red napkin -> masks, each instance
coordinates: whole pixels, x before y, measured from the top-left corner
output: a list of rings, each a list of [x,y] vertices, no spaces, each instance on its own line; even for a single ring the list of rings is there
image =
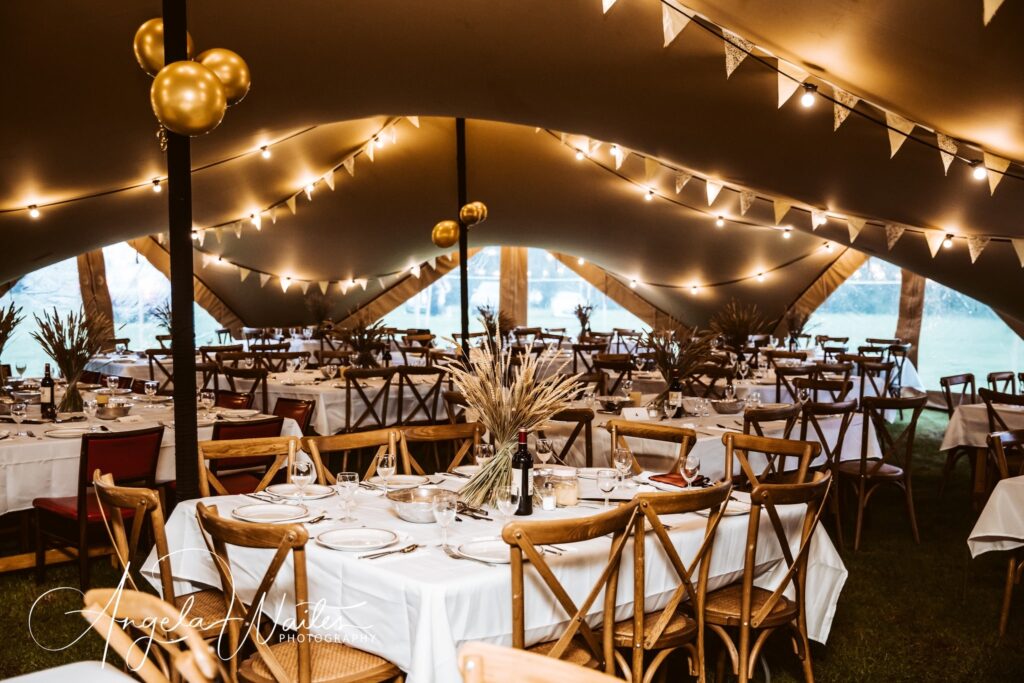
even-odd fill
[[[683,488],[687,488],[687,484],[681,474],[677,473],[665,473],[667,474],[654,475],[650,476],[649,479],[655,481]]]

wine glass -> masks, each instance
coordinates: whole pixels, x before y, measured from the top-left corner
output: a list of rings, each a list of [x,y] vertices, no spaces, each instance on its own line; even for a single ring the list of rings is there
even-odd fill
[[[588,387],[583,393],[583,400],[587,408],[593,409],[595,405],[596,393],[593,388]]]
[[[312,328],[307,326],[303,328],[302,334],[304,339],[308,341],[312,338],[313,330]]]
[[[805,387],[801,387],[798,392],[798,397],[801,403],[807,403],[810,398],[810,394],[809,390]]]
[[[340,521],[355,521],[355,517],[352,516],[351,511],[352,506],[359,483],[359,475],[355,472],[339,472],[336,477],[336,483],[344,515]]]
[[[618,473],[616,470],[608,469],[600,469],[597,473],[597,486],[604,494],[605,507],[610,507],[609,494],[616,488]]]
[[[441,528],[441,543],[444,548],[448,546],[447,534],[449,525],[455,520],[458,504],[457,496],[452,492],[444,491],[446,492],[438,492],[433,499],[432,503],[432,507],[435,520]]]
[[[153,380],[144,382],[144,392],[149,402],[147,407],[153,407],[152,399],[156,396],[159,386],[159,382]]]
[[[663,414],[665,419],[671,419],[675,416],[678,406],[670,400],[667,399],[662,402],[662,408]]]
[[[479,443],[474,448],[475,463],[479,466],[484,466],[493,458],[495,453],[493,445],[488,443]]]
[[[507,485],[498,487],[495,498],[497,508],[503,519],[503,525],[508,523],[519,504],[519,489],[513,485]]]
[[[699,475],[700,464],[700,460],[699,456],[691,452],[685,459],[682,470],[682,475],[687,484],[689,488]]]
[[[749,365],[748,361],[744,359],[738,363],[738,373],[741,380],[746,378],[749,371]]]
[[[23,362],[15,364],[15,369],[18,374],[19,379],[23,379],[24,374],[27,369],[27,364]]]
[[[622,392],[625,397],[629,399],[633,386],[633,380],[627,377],[623,379],[622,384]]]
[[[633,457],[631,451],[627,448],[618,447],[614,449],[612,456],[612,463],[617,471],[620,480],[624,480],[631,471],[633,463]]]
[[[752,408],[760,408],[762,400],[761,391],[753,390],[748,394],[747,399],[747,405]]]
[[[311,461],[297,457],[293,460],[291,472],[291,481],[297,488],[300,496],[305,496],[305,487],[315,479],[315,470]]]
[[[732,383],[725,385],[724,390],[724,399],[732,401],[735,397],[735,387]]]
[[[380,455],[377,465],[377,472],[384,482],[384,496],[386,497],[388,493],[388,487],[390,478],[395,474],[396,468],[396,459],[394,453],[386,451]]]
[[[116,376],[106,376],[105,380],[107,388],[112,391],[117,389],[119,386],[119,378]]]
[[[203,390],[199,392],[197,404],[205,416],[215,404],[216,396],[215,392],[210,390]]]
[[[28,435],[21,429],[21,425],[27,414],[27,404],[23,402],[12,403],[10,407],[10,414],[15,423],[18,425],[18,430],[16,436],[21,437]]]
[[[537,458],[541,463],[546,465],[553,455],[551,441],[544,437],[537,437],[535,449]]]

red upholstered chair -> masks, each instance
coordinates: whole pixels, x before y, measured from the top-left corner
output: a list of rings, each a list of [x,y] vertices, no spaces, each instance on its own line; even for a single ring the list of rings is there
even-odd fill
[[[248,409],[252,408],[254,395],[249,393],[224,390],[216,390],[215,407],[234,409]]]
[[[309,435],[309,428],[316,404],[316,400],[306,400],[287,398],[277,398],[274,409],[273,415],[285,418],[290,418],[296,421],[302,431],[303,435]]]
[[[148,488],[153,487],[164,427],[160,426],[129,432],[90,433],[83,435],[77,484],[76,496],[38,498],[33,501],[36,517],[36,579],[41,582],[45,577],[45,552],[50,545],[63,549],[70,546],[76,549],[79,565],[81,590],[85,591],[89,585],[89,564],[90,530],[95,534],[98,546],[107,544],[106,536],[100,536],[103,528],[101,508],[90,487],[92,473],[98,470],[111,475],[115,483],[135,483]],[[131,518],[133,511],[127,510],[124,515]]]
[[[209,462],[209,467],[226,490],[232,494],[250,493],[256,490],[267,470],[274,462],[274,457],[270,456],[261,460],[255,460],[251,457],[239,458],[221,458]],[[250,439],[282,436],[284,417],[274,417],[254,421],[238,422],[216,421],[213,428],[212,441]]]

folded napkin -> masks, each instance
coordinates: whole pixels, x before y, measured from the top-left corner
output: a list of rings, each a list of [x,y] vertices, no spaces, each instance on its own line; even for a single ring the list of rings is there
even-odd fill
[[[115,421],[121,423],[140,423],[144,421],[143,417],[138,415],[129,415],[115,418]]]
[[[677,473],[665,473],[667,474],[652,475],[648,477],[649,480],[684,488],[702,488],[709,485],[710,483],[707,477],[701,476],[697,477],[691,486],[688,486],[682,475]]]

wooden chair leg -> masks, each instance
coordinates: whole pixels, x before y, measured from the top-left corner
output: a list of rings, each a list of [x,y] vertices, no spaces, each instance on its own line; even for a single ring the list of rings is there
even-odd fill
[[[1009,560],[1006,580],[999,622],[999,633],[1000,637],[1004,636],[1006,631],[1011,604],[1011,601],[1014,588],[1016,563],[1015,558],[1011,556]]]
[[[42,526],[41,514],[37,511],[35,515],[35,579],[37,584],[42,584],[45,580],[46,569],[45,556],[45,541]]]
[[[913,502],[911,482],[909,478],[905,482],[905,492],[907,508],[911,526],[912,533],[916,544],[920,544],[920,539],[916,520],[916,516]]]
[[[857,502],[856,520],[854,546],[855,551],[859,551],[862,529],[865,504],[865,485],[862,479],[857,486],[858,493]]]
[[[739,629],[738,660],[737,674],[739,683],[748,683],[750,676],[750,665],[749,661],[750,653],[750,634],[749,627],[745,627],[741,625]]]
[[[88,527],[84,520],[80,520],[79,525],[79,531],[78,558],[80,578],[80,587],[83,594],[89,589],[90,581],[90,558],[88,544]]]

